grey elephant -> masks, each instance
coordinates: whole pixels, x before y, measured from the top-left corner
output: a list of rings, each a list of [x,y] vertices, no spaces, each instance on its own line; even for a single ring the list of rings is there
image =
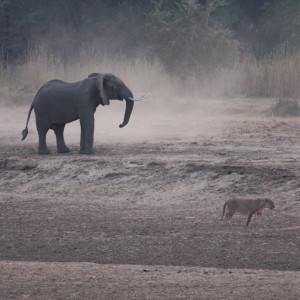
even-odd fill
[[[53,80],[49,81],[42,86],[37,93],[33,101],[29,111],[26,126],[22,133],[22,140],[25,139],[28,133],[28,124],[32,110],[34,109],[36,118],[36,123],[39,139],[38,154],[49,154],[46,142],[46,136],[49,129],[51,129],[55,132],[57,144],[58,153],[66,153],[70,151],[65,144],[63,133],[66,124],[79,119],[81,128],[80,151],[81,154],[93,154],[94,126],[94,114],[98,105],[109,105],[111,100],[121,100],[125,99],[126,103],[125,113],[123,123],[119,125],[120,128],[124,127],[129,121],[134,105],[134,101],[142,100],[146,97],[134,98],[131,91],[119,78],[112,74],[108,74],[92,73],[84,80],[73,83],[69,83],[59,80]]]

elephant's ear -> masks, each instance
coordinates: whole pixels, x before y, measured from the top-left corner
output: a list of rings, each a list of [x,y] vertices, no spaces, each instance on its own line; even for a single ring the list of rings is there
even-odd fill
[[[110,104],[109,100],[106,95],[105,92],[103,85],[104,78],[105,74],[100,74],[100,72],[97,76],[96,80],[96,84],[100,94],[100,96],[102,100],[104,105],[108,105]]]

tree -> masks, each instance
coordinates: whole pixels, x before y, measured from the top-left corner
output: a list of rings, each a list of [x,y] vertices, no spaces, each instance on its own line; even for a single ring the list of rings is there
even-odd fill
[[[220,7],[226,4],[224,0],[216,0],[206,1],[206,4],[201,4],[193,0],[179,0],[173,1],[173,6],[170,10],[170,6],[165,1],[161,0],[155,2],[155,6],[150,15],[150,24],[152,32],[152,42],[150,47],[152,56],[158,57],[165,67],[171,74],[175,74],[187,79],[190,76],[205,76],[213,74],[219,67],[223,67],[233,61],[238,52],[238,43],[233,39],[230,31],[222,26],[217,20],[213,18],[213,13]]]
[[[263,7],[263,14],[256,26],[256,43],[263,54],[267,54],[274,51],[284,49],[284,52],[292,52],[297,51],[300,47],[300,1],[296,0],[282,0],[272,1],[268,0]]]
[[[27,11],[27,9],[30,5],[32,1],[30,0],[27,2],[20,0],[0,0],[0,40],[2,59],[5,61],[11,61],[17,59],[26,47],[26,42],[29,38],[31,25],[31,21],[30,16],[32,11]]]

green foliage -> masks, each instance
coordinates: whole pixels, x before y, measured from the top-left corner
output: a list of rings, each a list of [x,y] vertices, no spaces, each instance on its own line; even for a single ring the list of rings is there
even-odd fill
[[[204,75],[212,75],[218,68],[223,67],[233,62],[238,52],[238,43],[233,39],[230,31],[223,27],[212,17],[212,13],[221,6],[225,5],[225,1],[219,0],[208,1],[206,5],[200,5],[196,0],[179,0],[173,1],[173,7],[171,10],[166,4],[164,0],[154,2],[156,3],[150,15],[150,25],[152,32],[152,37],[150,49],[152,56],[158,57],[165,67],[168,72],[175,74],[187,79],[190,75],[200,77]]]
[[[6,61],[15,61],[26,56],[27,48],[32,48],[41,43],[57,55],[61,55],[65,59],[71,59],[80,47],[98,48],[100,53],[106,53],[134,58],[138,55],[146,55],[146,49],[150,49],[152,57],[157,55],[165,63],[168,70],[174,72],[171,62],[180,58],[192,57],[197,58],[197,63],[206,73],[213,64],[219,65],[220,61],[219,55],[220,49],[224,49],[224,64],[229,61],[227,52],[231,51],[229,45],[234,38],[244,44],[244,52],[254,51],[257,57],[261,57],[275,50],[284,46],[287,51],[300,49],[300,1],[296,0],[146,0],[88,0],[84,1],[78,0],[0,0],[0,36],[1,58]],[[194,69],[195,62],[188,62],[181,68]],[[175,48],[169,55],[172,44]],[[197,70],[197,75],[203,71]]]
[[[1,58],[6,61],[16,60],[24,50],[30,37],[31,25],[32,22],[30,17],[32,14],[32,10],[30,9],[24,14],[25,7],[29,4],[24,1],[18,0],[0,0],[0,34]],[[28,1],[29,3],[32,1]]]
[[[268,0],[228,0],[226,5],[217,10],[214,14],[217,19],[223,24],[227,27],[231,29],[235,36],[235,38],[245,45],[245,48],[251,48],[253,51],[256,47],[255,42],[255,38],[257,31],[256,25],[261,18],[263,14],[264,10],[263,11],[264,5]]]
[[[263,6],[263,15],[256,26],[257,35],[256,36],[256,44],[260,45],[263,53],[264,54],[283,49],[288,52],[298,51],[300,44],[300,1],[296,0],[288,0],[270,1],[270,0]]]
[[[66,0],[62,1],[52,0],[0,0],[0,43],[2,54],[2,59],[10,62],[15,61],[20,58],[24,59],[29,49],[35,48],[38,44],[43,44],[55,54],[68,62],[73,58],[76,62],[76,57],[81,48],[99,49],[98,53],[108,53],[111,55],[119,55],[133,57],[140,51],[142,47],[146,47],[145,22],[145,12],[150,10],[150,1],[135,1],[131,0],[121,1],[97,0]]]

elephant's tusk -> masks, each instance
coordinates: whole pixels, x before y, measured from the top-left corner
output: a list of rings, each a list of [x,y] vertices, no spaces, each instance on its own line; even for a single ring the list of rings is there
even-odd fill
[[[132,97],[128,98],[129,100],[134,101],[139,101],[143,100],[150,95],[148,94],[149,95],[145,95],[138,97]]]

